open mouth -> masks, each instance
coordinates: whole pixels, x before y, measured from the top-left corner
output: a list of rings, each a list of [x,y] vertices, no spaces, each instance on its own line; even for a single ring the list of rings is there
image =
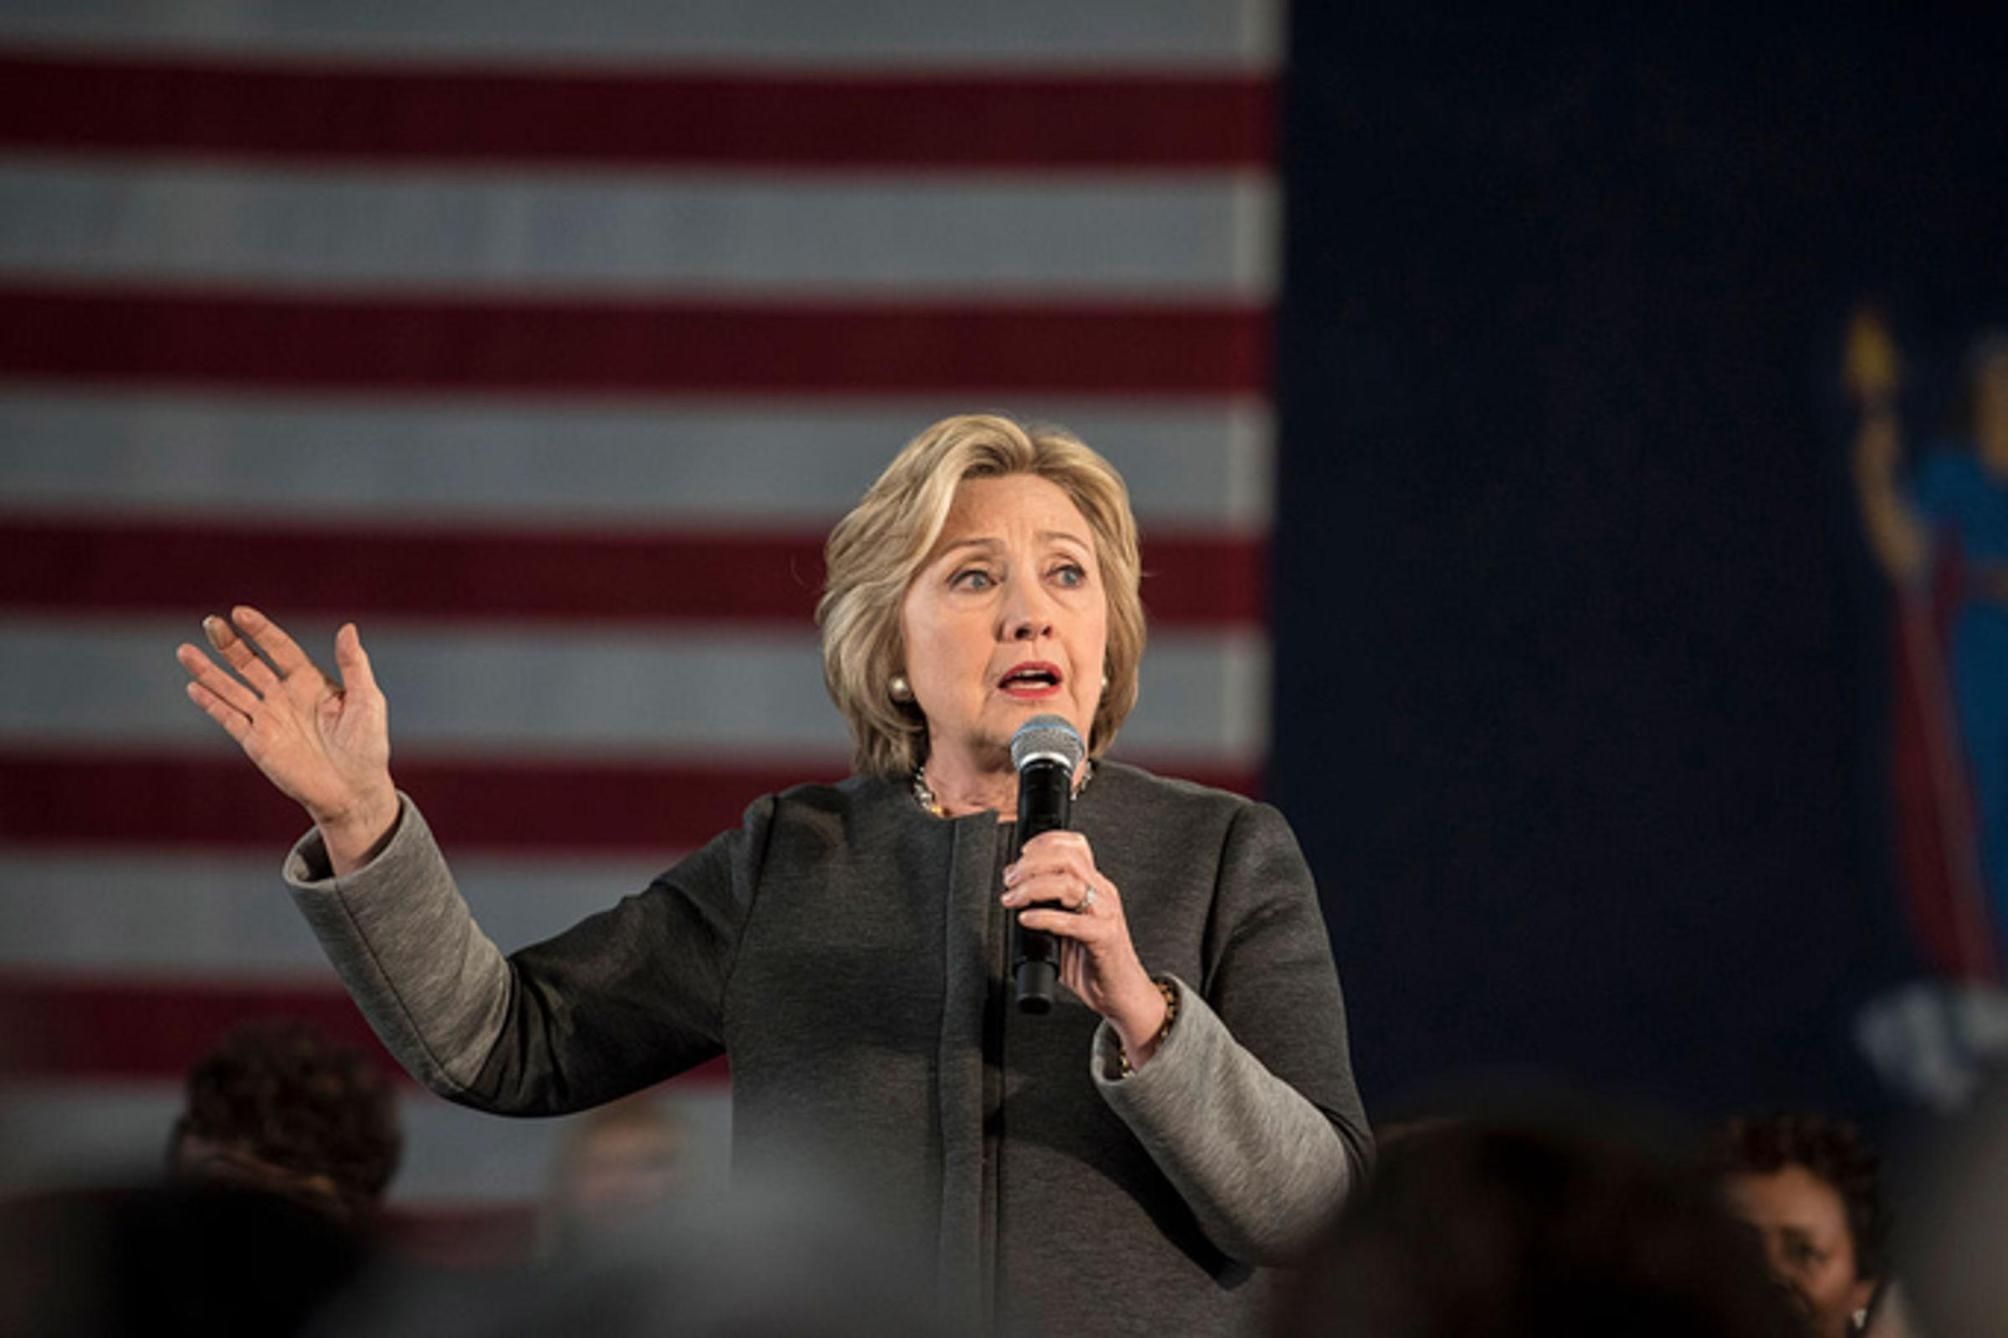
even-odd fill
[[[1015,666],[999,680],[999,689],[1009,695],[1020,697],[1044,697],[1057,692],[1063,678],[1057,667],[1046,663],[1026,663]]]

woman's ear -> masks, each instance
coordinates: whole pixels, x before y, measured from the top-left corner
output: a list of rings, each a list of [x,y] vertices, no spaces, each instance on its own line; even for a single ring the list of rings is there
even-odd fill
[[[1851,1289],[1849,1299],[1849,1308],[1853,1315],[1863,1317],[1854,1327],[1854,1332],[1864,1331],[1867,1312],[1876,1295],[1877,1281],[1873,1279],[1858,1279]]]

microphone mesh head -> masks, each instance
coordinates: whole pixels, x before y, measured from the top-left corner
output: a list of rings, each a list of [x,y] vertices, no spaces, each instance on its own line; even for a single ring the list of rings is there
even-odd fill
[[[1058,715],[1048,714],[1032,718],[1019,727],[1013,736],[1010,747],[1014,768],[1020,770],[1033,760],[1043,758],[1061,761],[1071,771],[1079,766],[1086,753],[1085,745],[1080,735],[1069,721]]]

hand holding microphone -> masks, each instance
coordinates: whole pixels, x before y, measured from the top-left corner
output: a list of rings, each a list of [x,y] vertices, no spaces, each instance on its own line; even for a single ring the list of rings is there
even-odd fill
[[[1128,927],[1121,892],[1097,867],[1088,839],[1070,827],[1073,777],[1086,750],[1077,731],[1059,716],[1041,716],[1027,722],[1014,735],[1011,752],[1020,777],[1017,831],[1012,863],[1006,870],[1003,902],[1010,914],[1011,958],[1015,998],[1020,1011],[1039,1015],[1052,1008],[1054,977],[1115,1027],[1131,1065],[1142,1066],[1165,1022],[1165,998],[1138,958]]]
[[[1058,715],[1035,716],[1013,734],[1010,754],[1019,779],[1012,865],[1020,863],[1026,845],[1049,831],[1066,831],[1071,825],[1072,781],[1085,755],[1085,745],[1071,723]],[[1050,934],[1023,928],[1018,916],[1010,920],[1010,956],[1016,1002],[1022,1012],[1042,1014],[1051,1010],[1058,976],[1060,949]],[[1086,888],[1082,899],[1092,902],[1093,888]]]

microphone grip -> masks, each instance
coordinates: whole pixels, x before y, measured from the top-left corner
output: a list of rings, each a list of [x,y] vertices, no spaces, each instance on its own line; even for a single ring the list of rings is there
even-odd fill
[[[1019,771],[1019,798],[1011,859],[1015,863],[1027,842],[1048,831],[1068,829],[1071,817],[1072,781],[1071,769],[1059,761],[1040,757],[1029,762]],[[1052,1010],[1058,983],[1059,944],[1052,934],[1023,928],[1015,911],[1009,918],[1008,939],[1015,1002],[1021,1013],[1044,1014]]]

